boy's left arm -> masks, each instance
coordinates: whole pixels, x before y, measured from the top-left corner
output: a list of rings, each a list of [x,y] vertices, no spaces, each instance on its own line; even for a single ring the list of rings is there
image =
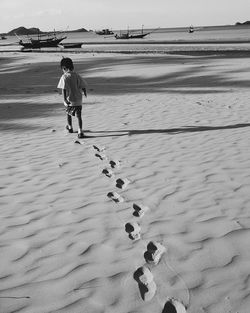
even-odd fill
[[[66,106],[70,105],[70,102],[67,100],[67,96],[66,89],[63,89],[63,93],[64,105]]]
[[[79,82],[80,86],[79,86],[84,94],[86,98],[87,96],[87,83],[79,74],[78,78],[79,76]]]
[[[86,88],[82,88],[83,94],[84,92],[85,97],[87,97],[87,92]]]

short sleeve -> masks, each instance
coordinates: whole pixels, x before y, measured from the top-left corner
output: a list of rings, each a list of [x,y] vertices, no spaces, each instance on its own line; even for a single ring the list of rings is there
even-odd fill
[[[62,75],[57,86],[57,88],[61,89],[65,89],[66,85],[65,87],[66,84],[65,83],[65,77],[63,76]]]

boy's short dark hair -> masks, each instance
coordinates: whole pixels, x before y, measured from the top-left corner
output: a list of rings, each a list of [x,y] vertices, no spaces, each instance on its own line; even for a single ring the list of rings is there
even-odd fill
[[[70,70],[73,70],[74,68],[73,62],[71,58],[62,58],[60,65],[62,69],[64,67]]]

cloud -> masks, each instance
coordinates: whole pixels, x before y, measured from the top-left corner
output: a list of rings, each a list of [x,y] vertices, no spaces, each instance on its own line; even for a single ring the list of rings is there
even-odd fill
[[[49,17],[58,16],[62,15],[62,11],[59,9],[50,9],[46,10],[43,10],[20,12],[16,14],[12,14],[11,17],[11,19],[14,20],[25,20],[26,18],[26,21],[30,19],[36,18],[40,19],[44,17]],[[11,16],[6,15],[1,19],[8,20],[10,17]]]
[[[31,14],[30,16],[35,16],[39,17],[46,16],[57,16],[62,15],[62,10],[60,9],[48,9],[44,10],[39,10],[32,13]]]

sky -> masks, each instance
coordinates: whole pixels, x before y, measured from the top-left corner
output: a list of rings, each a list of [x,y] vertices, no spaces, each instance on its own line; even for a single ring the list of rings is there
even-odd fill
[[[84,28],[88,30],[97,30],[105,28],[109,28],[114,30],[127,29],[128,26],[131,29],[141,28],[143,24],[145,28],[170,27],[186,27],[190,25],[199,26],[226,25],[233,25],[237,22],[244,22],[250,19],[250,0],[144,0],[0,0],[0,10],[1,14],[0,23],[0,33],[8,32],[13,29],[22,26],[29,28],[36,27],[43,31],[74,29]]]

